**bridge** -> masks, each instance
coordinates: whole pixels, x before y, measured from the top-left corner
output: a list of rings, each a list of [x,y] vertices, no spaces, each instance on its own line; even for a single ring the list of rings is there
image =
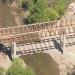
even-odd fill
[[[70,46],[75,45],[75,18],[64,18],[66,19],[56,20],[58,21],[53,21],[41,23],[31,24],[27,25],[17,26],[5,28],[1,28],[0,31],[0,43],[5,45],[6,46],[11,47],[12,51],[11,49],[12,58],[16,58],[14,57],[19,56],[29,54],[37,53],[48,50],[54,49],[56,48],[60,50],[61,52],[62,53],[63,53],[65,49],[63,48]]]

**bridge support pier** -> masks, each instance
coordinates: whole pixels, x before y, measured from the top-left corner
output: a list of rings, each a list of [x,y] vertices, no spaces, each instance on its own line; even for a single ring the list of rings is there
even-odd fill
[[[63,40],[63,54],[65,54],[66,46],[66,35],[64,35]]]
[[[63,51],[61,52],[64,54],[65,54],[66,42],[66,35],[64,34],[62,35],[60,35],[60,44]]]
[[[63,22],[64,24],[63,20],[61,20],[60,25],[60,43],[62,50],[62,54],[65,54],[66,40],[65,29],[64,27],[63,29],[63,24],[64,26]]]
[[[12,42],[12,48],[11,52],[12,58],[13,59],[17,57],[16,52],[17,48],[16,47],[16,42]]]

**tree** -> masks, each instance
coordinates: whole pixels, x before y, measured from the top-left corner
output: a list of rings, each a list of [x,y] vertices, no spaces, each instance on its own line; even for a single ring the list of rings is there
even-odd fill
[[[27,4],[28,9],[29,13],[30,14],[26,20],[28,21],[26,22],[33,23],[42,22],[55,20],[60,18],[62,14],[63,16],[65,9],[68,5],[70,0],[51,0],[53,1],[49,0],[17,0],[21,2],[21,4]]]
[[[29,23],[40,22],[49,21],[49,16],[48,11],[49,13],[48,7],[49,9],[48,5],[48,1],[46,0],[33,0],[33,2],[31,6],[29,8],[30,16],[28,17]]]
[[[56,4],[55,4],[54,8],[56,11],[60,16],[63,15],[65,10],[70,2],[70,0],[57,0]]]
[[[50,7],[49,15],[50,21],[52,21],[58,19],[60,17],[58,13],[55,11],[57,10],[55,10],[51,8]]]
[[[12,64],[8,71],[7,70],[7,75],[35,75],[33,71],[29,68],[24,66],[23,60],[21,59],[15,59]]]
[[[29,8],[30,16],[28,18],[29,23],[43,22],[57,19],[59,16],[56,11],[55,11],[51,8],[49,6],[48,0],[33,0],[33,3],[32,4]]]

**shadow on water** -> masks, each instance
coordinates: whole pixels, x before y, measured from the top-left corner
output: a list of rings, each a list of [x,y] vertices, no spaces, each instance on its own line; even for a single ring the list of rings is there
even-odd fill
[[[38,53],[36,54],[23,56],[20,57],[25,61],[25,63],[29,66],[35,71],[36,75],[60,75],[60,72],[58,68],[58,64],[54,61],[50,55],[45,53]]]
[[[54,45],[56,49],[58,49],[63,55],[63,51],[61,46],[59,42],[56,41],[58,40],[53,39]]]
[[[7,55],[8,55],[10,59],[12,59],[11,52],[11,48],[9,47],[7,47],[2,44],[0,44],[0,52],[2,52]]]

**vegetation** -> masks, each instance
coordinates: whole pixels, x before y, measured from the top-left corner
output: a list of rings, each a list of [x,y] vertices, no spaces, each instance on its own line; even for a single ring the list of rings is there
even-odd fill
[[[19,0],[17,1],[21,4],[19,5],[26,4],[27,5],[30,15],[27,17],[29,18],[27,18],[29,23],[43,22],[47,21],[59,19],[64,13],[65,10],[70,1],[70,0],[29,0],[31,1],[27,0]],[[54,1],[54,3],[52,2]],[[51,4],[51,5],[50,6],[50,4]]]
[[[1,66],[0,69],[0,75],[4,75],[4,70]]]
[[[23,60],[21,59],[15,59],[12,64],[8,71],[7,70],[7,75],[35,75],[35,74],[29,67],[25,67],[24,63],[23,65]]]
[[[54,7],[54,11],[55,9],[56,11],[59,15],[60,16],[64,14],[64,12],[68,5],[70,1],[71,0],[57,0],[57,1]]]
[[[29,6],[30,16],[28,17],[29,23],[37,22],[39,22],[44,21],[42,22],[46,21],[49,21],[49,12],[48,1],[46,0],[37,0],[36,1],[35,0],[31,6],[30,8]]]
[[[14,1],[18,1],[17,2],[20,7],[24,7],[25,9],[25,6],[28,10],[30,15],[27,17],[26,21],[29,21],[26,23],[33,23],[42,22],[56,20],[60,18],[64,13],[66,8],[71,0],[16,0]],[[1,0],[8,3],[9,1],[9,3],[13,1],[13,0]]]

